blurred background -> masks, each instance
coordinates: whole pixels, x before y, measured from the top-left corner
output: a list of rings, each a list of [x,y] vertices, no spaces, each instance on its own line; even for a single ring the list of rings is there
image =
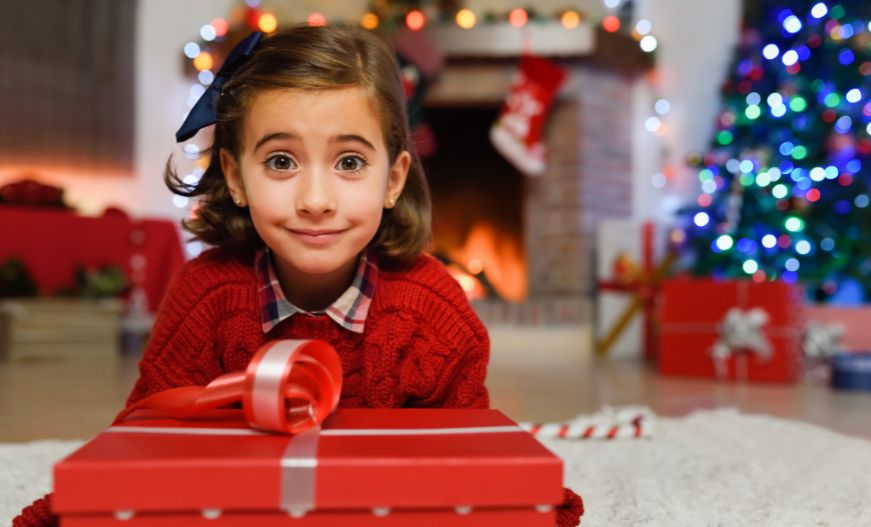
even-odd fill
[[[186,182],[196,182],[206,168],[198,153],[209,145],[208,131],[177,145],[173,134],[235,43],[257,28],[268,33],[300,23],[359,25],[391,41],[400,60],[415,140],[433,191],[434,253],[449,267],[492,335],[492,357],[488,380],[493,404],[517,420],[559,421],[609,405],[643,404],[670,416],[723,405],[800,419],[867,438],[871,338],[871,188],[871,9],[862,1],[545,0],[529,3],[506,0],[185,1],[34,0],[3,3],[0,7],[0,414],[0,441],[23,441],[47,437],[87,438],[104,427],[125,402],[159,302],[175,269],[206,248],[180,231],[179,221],[196,213],[197,202],[170,193],[163,184],[163,167],[172,153]]]

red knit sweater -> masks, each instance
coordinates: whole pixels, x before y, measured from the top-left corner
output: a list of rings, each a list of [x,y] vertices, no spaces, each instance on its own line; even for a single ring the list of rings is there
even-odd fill
[[[319,339],[331,343],[341,358],[344,374],[340,407],[408,407],[489,408],[489,397],[484,384],[489,353],[488,333],[469,305],[461,288],[438,261],[427,255],[421,256],[410,269],[399,271],[380,270],[363,334],[347,331],[325,315],[294,315],[266,334],[261,331],[260,308],[252,256],[244,256],[224,250],[210,250],[183,266],[174,278],[159,311],[149,343],[140,363],[140,376],[128,399],[128,404],[165,389],[186,385],[204,385],[223,373],[245,369],[251,356],[266,342],[277,339]],[[13,522],[13,527],[56,525],[57,518],[50,514],[50,494],[24,510]],[[576,526],[584,509],[578,497],[567,488],[564,502],[557,512],[559,527]]]

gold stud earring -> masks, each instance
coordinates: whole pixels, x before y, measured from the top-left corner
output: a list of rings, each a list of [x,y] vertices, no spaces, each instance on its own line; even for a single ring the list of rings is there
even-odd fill
[[[394,198],[390,198],[389,200],[388,198],[388,205],[389,207],[393,207],[395,205],[396,201]]]
[[[242,202],[243,201],[239,198],[234,198],[234,201],[237,206],[241,206]]]

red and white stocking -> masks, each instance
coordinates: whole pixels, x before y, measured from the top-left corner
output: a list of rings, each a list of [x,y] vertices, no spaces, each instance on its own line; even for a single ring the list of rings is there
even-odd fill
[[[520,69],[507,97],[500,116],[491,129],[490,137],[494,147],[520,171],[528,175],[539,175],[545,172],[547,166],[545,148],[541,141],[543,125],[548,110],[565,77],[565,71],[555,64],[545,59],[529,55],[521,57]]]

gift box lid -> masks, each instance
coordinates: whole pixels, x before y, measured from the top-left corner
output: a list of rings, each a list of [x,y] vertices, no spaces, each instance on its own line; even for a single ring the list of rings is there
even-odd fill
[[[239,410],[222,410],[184,421],[156,417],[147,411],[137,411],[121,423],[111,427],[55,466],[53,508],[57,514],[129,511],[272,510],[311,510],[392,508],[491,507],[545,506],[558,504],[562,498],[562,461],[500,411],[468,409],[339,409],[317,429],[295,436],[264,433],[248,428]]]

